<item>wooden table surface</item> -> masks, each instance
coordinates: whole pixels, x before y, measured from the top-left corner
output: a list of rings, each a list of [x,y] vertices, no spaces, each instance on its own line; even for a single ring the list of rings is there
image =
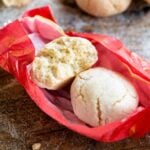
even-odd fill
[[[34,104],[25,91],[15,79],[10,75],[4,71],[0,69],[0,150],[31,150],[29,149],[49,150],[94,150],[150,150],[150,135],[146,135],[146,136],[140,139],[128,139],[118,142],[108,144],[94,141],[71,131],[58,123],[46,115]],[[109,18],[95,18],[87,15],[78,9],[73,0],[33,0],[30,5],[20,8],[6,8],[0,3],[0,26],[2,26],[4,22],[15,19],[21,15],[21,13],[27,9],[48,4],[50,4],[58,21],[62,27],[66,30],[72,30],[88,32],[94,32],[107,34],[115,36],[120,39],[126,44],[129,49],[136,52],[142,56],[146,59],[150,59],[150,11],[149,7],[144,4],[137,4],[138,0],[134,1],[137,5],[130,8],[129,11],[121,15],[116,16]]]

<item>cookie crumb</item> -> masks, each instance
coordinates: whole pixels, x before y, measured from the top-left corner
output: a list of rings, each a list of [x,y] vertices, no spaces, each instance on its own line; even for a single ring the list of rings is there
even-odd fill
[[[32,150],[40,150],[41,146],[41,143],[34,143],[32,146]]]

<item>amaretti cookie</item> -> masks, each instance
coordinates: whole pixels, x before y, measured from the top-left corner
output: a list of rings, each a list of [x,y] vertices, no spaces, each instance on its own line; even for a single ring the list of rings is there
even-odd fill
[[[83,10],[89,14],[94,15],[92,16],[102,17],[106,17],[118,14],[125,11],[129,6],[131,4],[132,0],[76,0],[77,5]]]
[[[77,37],[75,37],[63,36],[47,44],[36,56],[32,64],[31,74],[32,80],[40,87],[55,90],[60,88],[67,84],[71,79],[79,73],[91,67],[96,62],[98,58],[96,49],[95,48],[90,41],[87,40],[83,38]]]
[[[2,0],[2,1],[7,7],[14,6],[18,6],[19,7],[27,4],[32,0]]]
[[[104,125],[111,122],[120,120],[126,117],[133,112],[137,108],[138,104],[138,96],[136,91],[132,84],[129,81],[119,74],[110,70],[103,68],[97,67],[99,68],[93,68],[85,71],[79,74],[75,79],[72,84],[71,89],[71,101],[73,108],[74,112],[79,119],[90,125],[95,127],[100,125]]]

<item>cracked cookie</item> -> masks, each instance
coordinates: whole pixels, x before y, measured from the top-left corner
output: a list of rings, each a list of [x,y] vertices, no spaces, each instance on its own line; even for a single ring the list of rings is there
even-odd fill
[[[99,68],[93,68],[85,71],[81,73],[76,77],[71,86],[71,101],[73,108],[74,112],[79,119],[90,125],[95,127],[97,126],[106,124],[111,122],[120,120],[126,117],[130,114],[137,108],[138,104],[138,96],[136,91],[132,84],[121,75],[116,72],[103,68],[97,67]]]
[[[89,14],[93,15],[94,16],[101,17],[105,17],[115,15],[125,11],[129,6],[130,5],[132,0],[76,0],[77,3],[80,8]]]
[[[13,6],[17,6],[18,7],[23,6],[29,3],[31,0],[2,0],[4,4],[8,7]]]

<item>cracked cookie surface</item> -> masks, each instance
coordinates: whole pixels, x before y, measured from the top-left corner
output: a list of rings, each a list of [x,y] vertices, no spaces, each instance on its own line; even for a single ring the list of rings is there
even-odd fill
[[[79,74],[73,82],[72,86],[71,87],[71,100],[74,112],[78,117],[80,119],[88,124],[92,126],[97,126],[106,124],[111,122],[120,120],[126,117],[130,114],[137,108],[138,104],[138,96],[136,91],[133,86],[129,81],[119,74],[110,70],[104,69],[106,68],[102,68],[98,67],[100,68],[93,68],[83,72]]]

